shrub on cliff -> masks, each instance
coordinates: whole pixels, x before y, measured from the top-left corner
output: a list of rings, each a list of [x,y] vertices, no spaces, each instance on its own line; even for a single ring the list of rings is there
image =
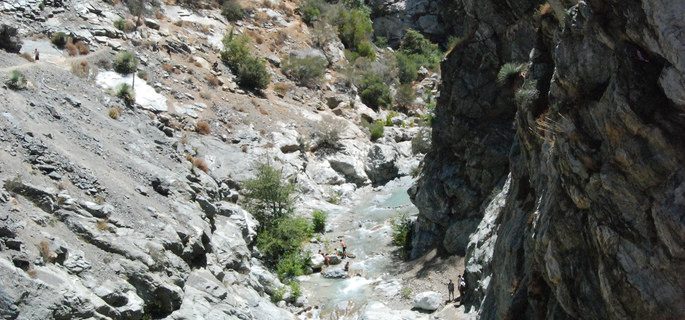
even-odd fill
[[[21,72],[17,70],[14,70],[10,72],[10,76],[9,78],[5,83],[7,87],[13,90],[20,90],[25,89],[27,85],[27,81],[25,77]]]
[[[327,62],[324,58],[317,56],[298,57],[292,56],[286,59],[283,64],[283,72],[300,85],[312,87],[319,83],[326,70]]]
[[[403,252],[407,253],[411,247],[411,231],[413,224],[411,220],[405,215],[401,215],[393,220],[392,225],[392,243],[397,246],[402,248]]]
[[[224,49],[221,53],[221,59],[236,75],[238,84],[246,88],[260,90],[266,88],[270,81],[270,75],[267,70],[265,63],[262,59],[255,57],[249,49],[250,39],[247,35],[234,36],[233,32],[231,32],[223,38]]]
[[[234,0],[224,1],[222,8],[221,14],[229,21],[236,21],[241,19],[245,16],[245,12],[241,5]]]
[[[131,52],[125,51],[121,51],[123,52],[118,53],[115,58],[113,63],[113,67],[115,71],[121,74],[127,74],[134,73],[137,68],[138,62],[135,56]]]
[[[301,258],[304,256],[301,251],[302,243],[308,240],[312,234],[312,227],[308,220],[300,217],[283,217],[272,221],[268,228],[264,229],[258,233],[256,242],[258,247],[268,264],[275,266],[278,274],[285,277],[290,276],[302,275],[308,262]]]
[[[63,32],[56,32],[51,35],[51,43],[60,49],[64,48],[67,42],[67,35]]]
[[[382,81],[382,80],[378,75],[371,73],[367,73],[362,78],[359,84],[360,98],[365,104],[374,109],[378,109],[380,107],[388,107],[392,102],[391,93],[388,85]]]
[[[255,217],[260,223],[260,228],[265,229],[277,220],[286,216],[293,211],[293,199],[295,188],[293,184],[285,180],[281,171],[268,164],[258,164],[257,169],[256,177],[246,181],[242,184],[246,201],[246,207]]]
[[[314,232],[323,233],[325,230],[327,215],[324,211],[319,210],[315,210],[312,214],[312,220],[313,230]]]

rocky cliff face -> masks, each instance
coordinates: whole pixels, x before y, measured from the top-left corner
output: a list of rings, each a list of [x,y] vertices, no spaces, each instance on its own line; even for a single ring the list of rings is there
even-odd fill
[[[423,175],[413,190],[413,199],[421,210],[412,255],[417,256],[434,245],[450,253],[467,252],[466,274],[471,289],[465,302],[478,309],[483,319],[546,318],[624,319],[629,318],[673,319],[685,317],[683,287],[685,212],[685,146],[682,139],[685,135],[685,39],[682,18],[685,6],[681,1],[554,1],[541,5],[536,1],[460,1],[452,5],[462,14],[463,42],[454,48],[442,65],[444,82],[434,129],[434,148],[427,157]]]

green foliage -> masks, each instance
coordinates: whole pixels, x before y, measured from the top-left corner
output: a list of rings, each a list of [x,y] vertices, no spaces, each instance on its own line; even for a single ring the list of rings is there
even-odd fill
[[[417,31],[409,29],[405,34],[401,42],[399,50],[396,52],[395,57],[398,65],[399,77],[400,83],[410,83],[416,80],[419,67],[424,66],[432,70],[436,70],[443,55],[438,46],[430,41]]]
[[[63,32],[56,32],[52,34],[51,39],[51,43],[57,47],[61,49],[63,49],[64,48],[66,44],[68,39],[66,34]]]
[[[7,87],[13,90],[22,90],[26,88],[27,84],[27,80],[23,74],[19,71],[17,70],[13,70],[10,72],[10,76],[9,78],[5,83]]]
[[[115,20],[113,24],[115,28],[119,30],[124,31],[126,27],[126,20],[123,18],[118,18],[120,19]]]
[[[253,57],[246,60],[239,65],[237,75],[237,83],[241,86],[247,88],[260,90],[266,88],[270,82],[271,77],[267,70],[265,62],[262,59]]]
[[[334,192],[328,197],[327,202],[331,203],[332,204],[340,204],[342,199],[341,192],[339,191],[335,191],[337,192]]]
[[[415,61],[408,55],[402,52],[396,52],[396,58],[398,69],[398,76],[400,83],[405,84],[411,83],[417,79],[417,74],[419,67]]]
[[[288,76],[299,84],[305,86],[313,86],[319,83],[326,70],[327,60],[318,56],[297,57],[291,56],[283,62],[283,70]]]
[[[276,266],[276,273],[281,280],[290,279],[299,276],[304,275],[309,262],[309,257],[308,257],[300,252],[294,252],[281,257]]]
[[[359,85],[360,96],[363,103],[374,109],[378,109],[380,107],[388,107],[392,102],[391,93],[388,85],[382,81],[382,80],[377,74],[371,73],[366,73],[363,77]]]
[[[295,187],[292,183],[285,181],[281,171],[268,164],[259,164],[257,167],[257,173],[255,178],[245,181],[242,186],[245,192],[246,206],[259,222],[262,229],[270,227],[273,222],[285,217],[293,211],[293,195]]]
[[[299,282],[293,280],[289,282],[289,285],[291,289],[291,294],[293,298],[293,300],[295,300],[300,297],[302,293],[301,288]]]
[[[224,49],[221,53],[221,58],[226,64],[236,75],[238,84],[246,88],[261,90],[267,87],[270,81],[270,75],[266,68],[265,62],[261,59],[253,56],[249,48],[250,39],[247,35],[235,36],[232,32],[223,38]]]
[[[371,35],[373,31],[371,20],[367,11],[363,9],[353,9],[349,10],[344,10],[340,12],[338,29],[338,33],[341,40],[345,47],[351,50],[357,50],[362,43],[369,43]]]
[[[273,303],[276,303],[282,300],[285,294],[286,290],[285,286],[278,288],[272,292],[272,294],[270,298]]]
[[[392,119],[393,118],[399,115],[399,113],[395,111],[390,111],[386,116],[385,126],[394,126]]]
[[[224,1],[222,8],[221,14],[229,21],[234,21],[241,20],[245,16],[245,12],[241,5],[237,3],[238,2],[234,0]]]
[[[376,36],[374,41],[377,46],[381,48],[384,48],[388,46],[389,45],[387,37],[377,36]]]
[[[319,210],[315,210],[312,214],[312,219],[313,231],[316,232],[321,233],[325,232],[325,228],[327,217],[327,213],[323,211]]]
[[[357,52],[359,56],[368,58],[373,59],[375,58],[375,50],[373,46],[370,41],[364,41],[357,45],[356,52]]]
[[[410,248],[411,244],[411,229],[413,225],[411,221],[406,215],[402,215],[402,216],[395,218],[392,223],[392,243],[397,246],[402,247],[406,251]]]
[[[327,4],[324,0],[306,0],[301,3],[298,9],[302,17],[303,21],[309,25],[312,25],[316,21],[320,19],[326,8]]]
[[[431,138],[431,130],[422,129],[417,132],[417,134],[412,138],[411,142],[412,152],[414,154],[425,154],[430,150],[432,141]]]
[[[136,71],[138,63],[137,59],[131,52],[125,51],[121,51],[123,52],[118,53],[115,58],[113,63],[113,67],[116,72],[123,74],[128,74],[133,73]]]
[[[376,122],[370,123],[366,122],[362,124],[369,129],[370,136],[370,141],[374,141],[382,137],[383,137],[384,133],[385,122],[381,120],[377,120]]]
[[[260,231],[257,236],[257,246],[260,250],[269,264],[277,266],[277,270],[281,269],[285,273],[289,270],[295,270],[299,264],[297,258],[302,258],[300,251],[302,243],[310,238],[312,234],[312,229],[308,220],[300,217],[282,217],[272,222],[267,228]]]
[[[121,83],[116,89],[116,96],[122,99],[127,106],[131,106],[135,101],[135,93],[132,87],[125,83]]]
[[[497,82],[501,85],[505,85],[518,76],[526,69],[527,65],[526,63],[505,63],[500,69],[497,75]]]
[[[408,299],[410,298],[412,293],[412,289],[408,287],[403,287],[401,291],[401,295],[403,299]]]
[[[413,87],[409,84],[401,84],[398,89],[396,93],[395,100],[399,106],[404,107],[409,106],[413,104],[416,98],[416,93]]]

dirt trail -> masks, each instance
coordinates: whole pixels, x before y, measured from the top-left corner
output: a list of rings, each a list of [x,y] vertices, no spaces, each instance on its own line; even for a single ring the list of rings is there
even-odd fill
[[[72,57],[68,57],[52,55],[47,55],[41,56],[41,60],[32,62],[28,62],[12,66],[9,66],[0,68],[0,72],[7,72],[13,70],[17,70],[24,69],[30,67],[35,67],[40,66],[51,65],[59,67],[70,67],[72,62],[87,59],[91,59],[98,56],[111,50],[108,48],[102,48],[86,55],[81,55]]]

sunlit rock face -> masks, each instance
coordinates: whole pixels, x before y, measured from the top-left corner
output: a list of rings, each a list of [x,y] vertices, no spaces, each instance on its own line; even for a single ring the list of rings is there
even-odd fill
[[[552,1],[541,7],[537,1],[462,1],[451,4],[459,13],[463,41],[452,50],[442,64],[443,84],[433,127],[433,150],[428,154],[422,175],[411,194],[421,213],[416,224],[413,257],[419,256],[429,248],[438,247],[447,253],[467,253],[466,279],[472,290],[466,294],[466,303],[478,307],[483,319],[545,318],[566,319],[684,318],[684,278],[678,274],[684,269],[685,159],[685,123],[682,85],[685,73],[685,35],[681,18],[685,5],[680,1]]]

